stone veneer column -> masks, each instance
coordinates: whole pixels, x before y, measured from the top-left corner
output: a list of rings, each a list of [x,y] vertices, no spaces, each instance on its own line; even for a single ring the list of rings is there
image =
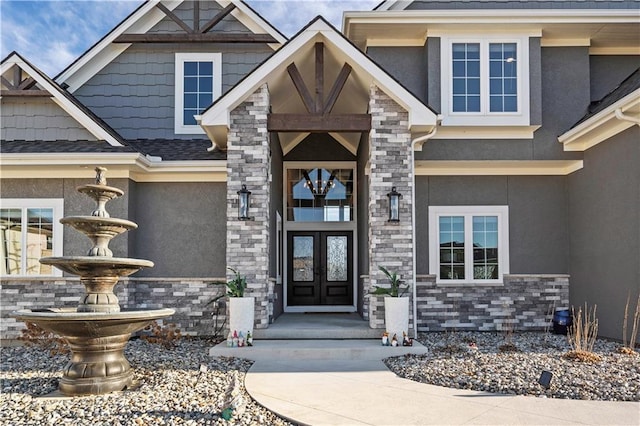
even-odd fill
[[[227,265],[235,269],[247,278],[247,290],[245,295],[255,297],[255,329],[268,328],[269,318],[269,236],[270,218],[269,211],[271,182],[269,134],[267,130],[267,115],[269,111],[269,95],[267,86],[263,85],[230,113],[230,128],[228,138],[227,163],[227,240],[226,259]],[[251,193],[249,213],[253,220],[244,221],[238,220],[238,193],[243,183]]]
[[[369,109],[372,122],[372,129],[370,133],[369,214],[369,287],[365,286],[365,298],[369,297],[369,323],[372,328],[384,328],[384,307],[383,298],[367,295],[374,286],[388,286],[388,280],[377,267],[381,266],[399,274],[405,285],[412,286],[408,295],[412,294],[415,281],[413,275],[413,259],[412,192],[414,188],[414,179],[411,159],[413,154],[411,146],[411,134],[408,128],[408,112],[373,84],[370,89]],[[403,198],[400,202],[400,222],[388,222],[388,194],[394,185]],[[410,302],[410,327],[413,326],[412,314],[413,310]]]

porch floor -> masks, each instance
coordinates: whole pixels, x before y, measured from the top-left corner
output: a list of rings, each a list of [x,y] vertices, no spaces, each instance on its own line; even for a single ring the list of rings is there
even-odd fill
[[[365,339],[380,338],[383,330],[371,329],[368,322],[362,319],[358,313],[283,313],[266,329],[254,330],[254,339],[285,339],[289,340],[294,339]]]

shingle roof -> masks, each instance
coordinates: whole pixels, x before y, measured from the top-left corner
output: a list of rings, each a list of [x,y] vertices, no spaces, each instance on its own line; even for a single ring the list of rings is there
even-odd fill
[[[211,152],[207,150],[211,145],[210,140],[176,140],[154,139],[152,140],[132,140],[126,141],[128,146],[117,147],[111,145],[104,141],[68,141],[64,140],[54,141],[26,141],[22,140],[10,141],[1,141],[0,146],[0,153],[8,154],[27,153],[131,153],[139,152],[143,155],[159,157],[164,161],[226,160],[226,152],[215,150]]]
[[[69,141],[65,140],[51,141],[36,141],[15,140],[11,141],[2,141],[0,144],[0,152],[4,154],[29,153],[105,153],[136,152],[133,148],[126,146],[113,146],[104,141]]]
[[[623,98],[638,89],[640,89],[640,67],[639,67],[613,90],[598,101],[593,102],[589,105],[587,114],[580,119],[572,128],[587,120]]]
[[[126,143],[142,154],[161,157],[163,161],[207,160],[226,160],[226,152],[217,150],[210,152],[207,150],[211,145],[211,141],[207,139],[199,140],[179,140],[157,139],[143,139],[139,140],[128,140]]]

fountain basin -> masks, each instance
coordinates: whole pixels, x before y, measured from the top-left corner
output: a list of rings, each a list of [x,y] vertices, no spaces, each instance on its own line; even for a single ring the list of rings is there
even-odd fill
[[[102,256],[65,256],[63,257],[48,257],[40,259],[40,263],[51,265],[65,272],[83,277],[114,277],[128,276],[145,267],[154,267],[153,261],[139,259],[110,257]]]
[[[135,310],[112,313],[90,312],[77,312],[75,308],[52,308],[40,310],[22,310],[13,312],[12,316],[21,321],[34,323],[44,329],[62,336],[69,344],[72,354],[70,360],[63,371],[63,376],[59,383],[59,388],[62,393],[69,396],[76,395],[101,394],[123,390],[133,385],[133,371],[124,354],[124,349],[132,333],[142,329],[156,320],[175,314],[175,309]]]
[[[108,245],[111,240],[118,235],[138,227],[136,223],[123,219],[105,217],[89,216],[74,216],[62,218],[59,222],[65,225],[68,225],[90,238],[93,243],[93,247],[88,251],[87,256],[104,256],[109,257],[113,256],[113,252],[109,249]]]

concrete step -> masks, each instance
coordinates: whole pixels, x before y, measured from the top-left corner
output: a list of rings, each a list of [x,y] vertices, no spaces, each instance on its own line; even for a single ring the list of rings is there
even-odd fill
[[[269,360],[286,361],[287,359],[296,360],[379,360],[389,357],[410,354],[425,354],[429,350],[418,342],[414,342],[413,346],[402,346],[394,347],[381,345],[380,339],[353,339],[343,340],[339,339],[321,340],[254,340],[253,347],[227,347],[225,341],[211,348],[209,352],[209,356],[216,357],[223,356],[244,358],[256,361],[263,360]]]
[[[294,328],[288,327],[270,327],[266,329],[258,329],[254,330],[254,338],[264,340],[296,340],[319,339],[323,340],[344,339],[376,339],[381,336],[382,330],[365,327],[352,328],[342,327],[326,327],[322,328],[312,327],[307,327],[301,325]]]

